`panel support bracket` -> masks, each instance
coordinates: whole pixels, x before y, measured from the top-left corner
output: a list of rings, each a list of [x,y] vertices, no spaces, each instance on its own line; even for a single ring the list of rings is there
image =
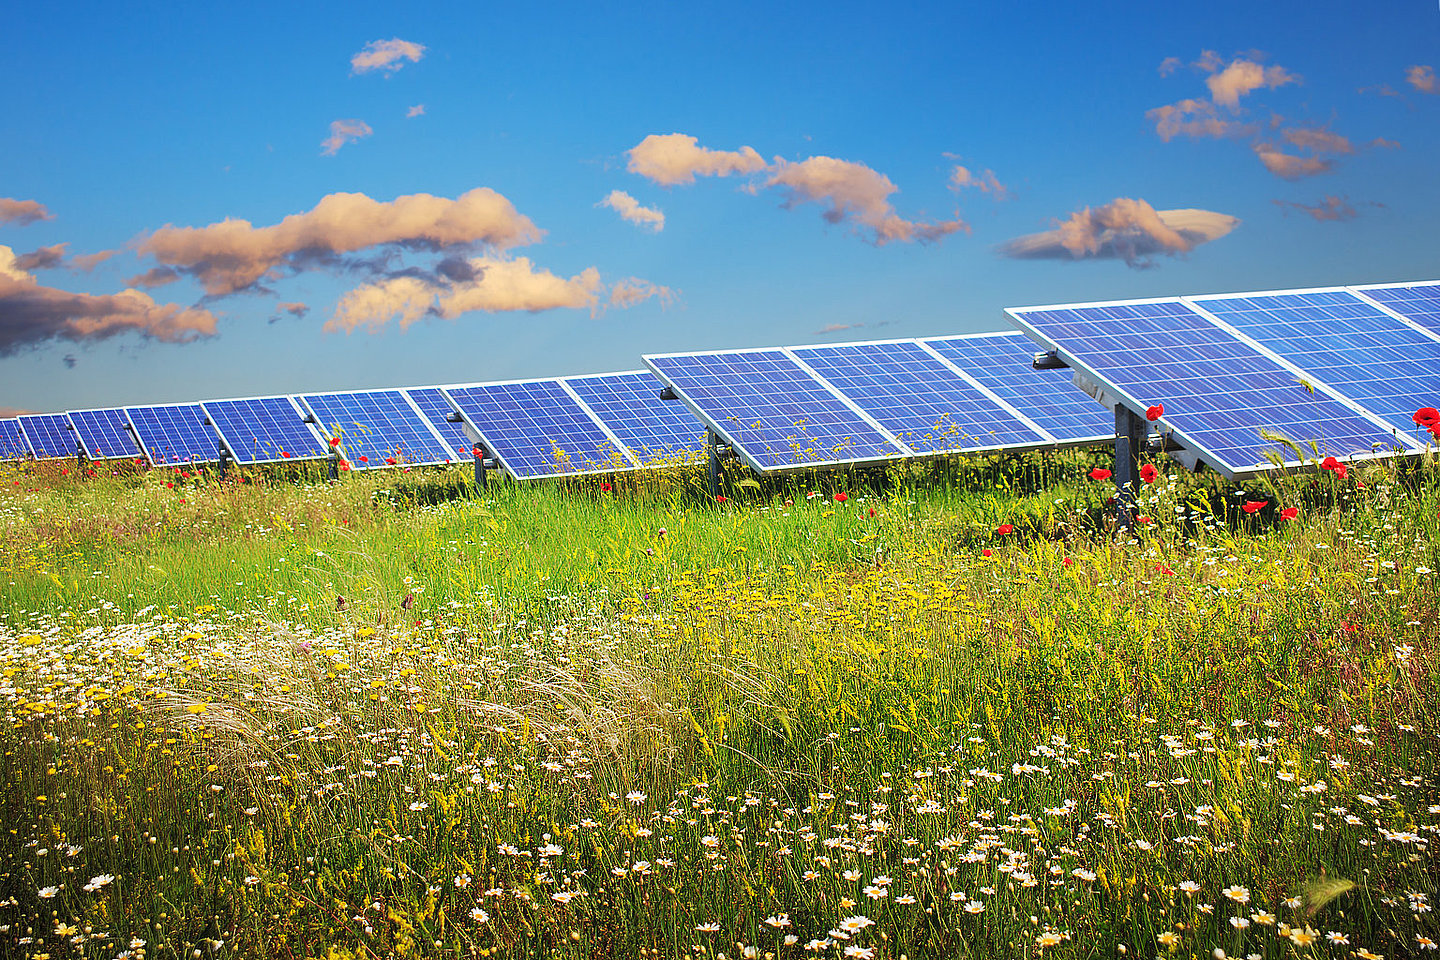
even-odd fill
[[[1147,421],[1122,404],[1115,404],[1115,463],[1113,480],[1117,490],[1116,505],[1118,526],[1129,528],[1134,520],[1136,501],[1140,484],[1140,456],[1146,445],[1148,430]]]

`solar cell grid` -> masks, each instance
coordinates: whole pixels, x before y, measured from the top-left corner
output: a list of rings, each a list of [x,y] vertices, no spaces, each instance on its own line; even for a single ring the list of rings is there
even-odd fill
[[[647,356],[644,361],[669,384],[759,472],[850,462],[869,462],[908,454],[780,349],[706,354]]]
[[[917,453],[983,449],[1041,444],[1050,442],[914,341],[893,341],[790,348],[788,352],[796,356]]]
[[[129,429],[123,408],[104,408],[69,412],[69,416],[80,444],[84,446],[88,456],[97,459],[111,459],[136,457],[141,453]]]
[[[443,389],[483,438],[486,446],[517,479],[532,479],[563,474],[625,470],[634,467],[623,450],[619,449],[594,418],[555,380],[479,384]]]
[[[659,399],[661,384],[648,370],[591,376],[565,378],[565,382],[618,438],[641,464],[653,463],[683,453],[700,451],[703,447],[703,427],[682,403]]]
[[[1398,432],[1417,435],[1412,415],[1420,407],[1433,406],[1440,397],[1440,342],[1343,289],[1195,299],[1189,301],[1314,378],[1384,418]]]
[[[1126,396],[1132,409],[1143,410],[1152,403],[1164,403],[1164,422],[1183,444],[1232,477],[1271,468],[1266,454],[1276,454],[1292,464],[1296,457],[1282,445],[1263,440],[1259,431],[1268,429],[1298,442],[1317,441],[1323,453],[1350,458],[1390,448],[1395,439],[1369,420],[1323,392],[1308,393],[1290,370],[1255,350],[1180,301],[1163,302],[1010,309],[1009,315],[1043,342],[1058,348],[1068,363],[1091,372]],[[1176,357],[1179,348],[1192,348],[1183,359]]]
[[[272,463],[287,460],[317,459],[329,456],[329,447],[305,421],[304,416],[291,398],[286,396],[202,401],[201,406],[238,464]]]
[[[30,457],[31,453],[18,419],[14,418],[0,419],[0,460],[24,459]]]
[[[452,461],[458,458],[435,435],[424,416],[412,406],[399,389],[321,394],[306,394],[299,398],[315,417],[322,432],[328,437],[339,437],[343,454],[354,468],[364,469],[406,464],[432,464]]]
[[[1440,283],[1425,283],[1421,284],[1370,286],[1352,288],[1360,294],[1374,300],[1434,333],[1440,334]]]
[[[151,463],[157,466],[210,462],[218,459],[218,438],[213,429],[205,423],[205,416],[199,403],[185,403],[126,407],[125,413]]]
[[[422,387],[418,388],[406,388],[403,392],[416,404],[429,422],[440,434],[448,444],[455,460],[467,460],[471,458],[471,443],[460,423],[447,420],[447,417],[455,411],[439,387]]]
[[[33,414],[21,415],[18,420],[29,442],[30,449],[37,459],[56,459],[76,456],[77,442],[67,416],[63,414]]]
[[[930,339],[921,342],[949,360],[1062,443],[1091,442],[1110,438],[1114,431],[1113,414],[1072,384],[1071,370],[1034,370],[1033,365],[1034,343],[1021,332]]]

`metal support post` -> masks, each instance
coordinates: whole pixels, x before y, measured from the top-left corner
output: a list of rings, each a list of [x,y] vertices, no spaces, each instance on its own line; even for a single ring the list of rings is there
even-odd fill
[[[339,478],[339,464],[340,460],[338,447],[332,447],[330,455],[328,459],[328,478],[331,483],[338,482]]]
[[[472,455],[474,459],[475,485],[478,490],[485,491],[487,483],[487,466],[484,449],[477,444],[472,447]]]
[[[1115,407],[1115,463],[1113,479],[1117,489],[1117,520],[1120,526],[1129,528],[1133,522],[1136,500],[1140,485],[1139,460],[1146,441],[1148,430],[1147,420],[1120,404]]]
[[[82,442],[77,439],[76,452],[76,467],[77,475],[83,475],[86,467],[86,451]]]
[[[230,460],[227,449],[221,444],[218,451],[218,463],[217,470],[218,478],[222,481],[226,479]]]
[[[721,460],[721,438],[712,430],[707,430],[707,439],[706,443],[708,454],[707,474],[711,498],[720,496]]]

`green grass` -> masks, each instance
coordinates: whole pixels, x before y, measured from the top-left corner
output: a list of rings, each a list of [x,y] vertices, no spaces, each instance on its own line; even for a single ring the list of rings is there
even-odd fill
[[[224,484],[157,470],[80,478],[36,465],[0,477],[0,664],[6,774],[0,790],[0,951],[21,956],[435,956],[1107,956],[1127,955],[1412,956],[1437,939],[1433,841],[1439,825],[1435,667],[1440,492],[1428,465],[1297,476],[1240,490],[1166,467],[1140,502],[1148,522],[1116,531],[1085,457],[1071,453],[754,485],[730,477],[723,504],[709,498],[695,467],[629,477],[470,490],[464,470],[352,475],[334,487],[305,472]]]

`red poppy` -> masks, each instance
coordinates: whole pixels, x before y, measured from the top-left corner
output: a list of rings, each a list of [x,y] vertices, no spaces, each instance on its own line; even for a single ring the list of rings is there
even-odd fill
[[[1157,421],[1164,413],[1164,409],[1163,404],[1157,404],[1148,407],[1146,413],[1146,417],[1148,421],[1153,422]]]
[[[727,502],[727,498],[723,495],[715,496],[715,502],[719,503],[723,503]]]
[[[290,458],[291,455],[286,451],[281,451],[281,457],[284,458]]]
[[[1147,463],[1142,466],[1140,470],[1140,476],[1143,482],[1150,484],[1154,482],[1158,474],[1157,468],[1152,464]]]
[[[1094,480],[1101,481],[1108,479],[1112,476],[1112,471],[1101,467],[1096,467],[1090,472],[1089,476]]]
[[[396,461],[394,457],[386,457],[385,462],[389,465],[395,465]]]
[[[1433,407],[1424,407],[1416,411],[1411,419],[1418,425],[1433,429],[1434,425],[1440,421],[1440,411]]]
[[[872,507],[868,509],[868,516],[872,518],[876,516],[876,510]]]
[[[1248,514],[1252,514],[1257,512],[1266,506],[1267,501],[1246,501],[1242,506],[1243,511]]]
[[[1348,465],[1344,463],[1340,463],[1335,471],[1337,477],[1343,480],[1348,477]]]
[[[335,447],[339,445],[340,441],[340,437],[332,437],[329,441],[329,446]]]
[[[1279,515],[1282,520],[1288,520],[1295,519],[1298,515],[1298,508],[1294,507],[1282,509]]]
[[[603,492],[608,492],[612,489],[612,485],[608,482],[602,482],[600,485],[600,490]]]
[[[63,475],[68,475],[68,468],[62,468],[61,473]]]
[[[483,451],[481,447],[475,446],[471,451],[471,455],[476,458],[483,458]]]
[[[351,470],[351,464],[347,461],[341,460],[339,462],[338,469],[342,471],[347,471]]]
[[[847,494],[843,493],[836,493],[834,497],[835,502],[841,503],[845,502],[848,498]]]
[[[985,548],[987,549],[982,549],[981,553],[982,557],[986,557],[987,558],[993,555],[991,549]]]
[[[358,458],[359,462],[364,463],[368,463],[368,457],[363,455]]]
[[[1156,564],[1155,569],[1164,575],[1172,576],[1175,575],[1173,570],[1162,564]]]
[[[1154,522],[1151,517],[1142,515],[1136,517],[1136,522],[1142,525],[1148,525]]]
[[[1340,462],[1333,456],[1328,456],[1321,462],[1321,469],[1337,471],[1341,468]]]
[[[996,530],[996,533],[1000,535],[1007,535],[1013,532],[1013,525],[1007,523],[999,525]]]
[[[1073,560],[1069,557],[1065,557],[1062,561],[1062,565],[1067,567],[1073,566]]]

